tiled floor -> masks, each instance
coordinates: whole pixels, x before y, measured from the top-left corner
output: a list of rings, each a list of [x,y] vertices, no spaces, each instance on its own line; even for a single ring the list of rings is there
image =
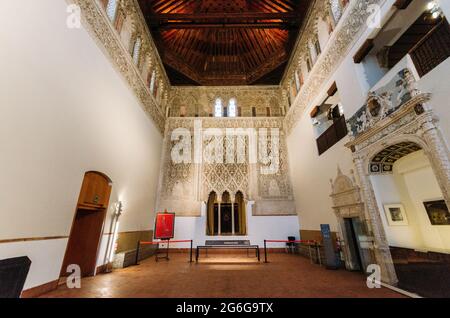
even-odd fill
[[[280,254],[271,254],[268,264],[256,262],[254,258],[249,258],[244,254],[238,255],[222,254],[210,254],[208,258],[202,257],[198,264],[188,262],[187,254],[173,253],[169,261],[162,260],[156,263],[153,258],[143,261],[139,266],[135,266],[90,278],[83,279],[81,289],[69,289],[64,285],[42,297],[168,297],[185,298],[208,297],[242,297],[246,298],[267,297],[391,297],[401,297],[403,296],[386,288],[376,289],[370,289],[366,287],[365,278],[362,274],[350,272],[344,270],[334,271],[310,263],[308,259],[298,255]]]

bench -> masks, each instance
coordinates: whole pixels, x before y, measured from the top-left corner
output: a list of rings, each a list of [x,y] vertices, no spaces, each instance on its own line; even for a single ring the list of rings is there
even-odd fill
[[[206,240],[205,245],[201,246],[197,246],[196,251],[196,262],[198,262],[200,251],[202,249],[206,250],[206,254],[209,249],[247,249],[245,250],[253,249],[255,250],[255,254],[260,262],[260,251],[258,245],[251,245],[250,240]]]

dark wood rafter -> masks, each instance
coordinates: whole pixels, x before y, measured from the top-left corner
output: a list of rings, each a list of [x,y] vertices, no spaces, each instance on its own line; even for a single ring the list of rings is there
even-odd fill
[[[204,0],[138,0],[144,16],[154,38],[164,64],[170,67],[167,71],[173,85],[183,84],[190,85],[194,82],[200,85],[225,85],[278,84],[288,60],[301,24],[312,0],[230,0],[226,1]]]

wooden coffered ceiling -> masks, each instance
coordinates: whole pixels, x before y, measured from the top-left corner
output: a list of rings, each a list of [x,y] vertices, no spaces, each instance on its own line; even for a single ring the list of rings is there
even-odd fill
[[[138,0],[149,28],[155,41],[172,85],[261,85],[279,84],[303,20],[312,0]]]

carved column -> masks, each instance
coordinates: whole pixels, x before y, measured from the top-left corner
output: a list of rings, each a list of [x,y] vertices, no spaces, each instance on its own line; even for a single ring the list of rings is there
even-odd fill
[[[234,207],[234,197],[231,201],[231,212],[232,228],[232,235],[235,235],[235,224]]]
[[[428,156],[431,162],[434,173],[439,184],[445,200],[448,207],[450,207],[450,168],[449,151],[440,132],[435,124],[431,114],[428,114],[421,126],[422,132],[422,136],[428,147]]]
[[[218,234],[220,237],[221,233],[221,199],[218,198]]]
[[[365,161],[363,158],[354,155],[354,162],[359,178],[361,185],[361,189],[364,195],[368,219],[366,219],[367,225],[367,229],[374,239],[374,249],[375,259],[377,263],[381,268],[381,280],[386,283],[393,285],[396,285],[398,282],[389,247],[386,237],[375,196],[374,191],[365,165]]]

